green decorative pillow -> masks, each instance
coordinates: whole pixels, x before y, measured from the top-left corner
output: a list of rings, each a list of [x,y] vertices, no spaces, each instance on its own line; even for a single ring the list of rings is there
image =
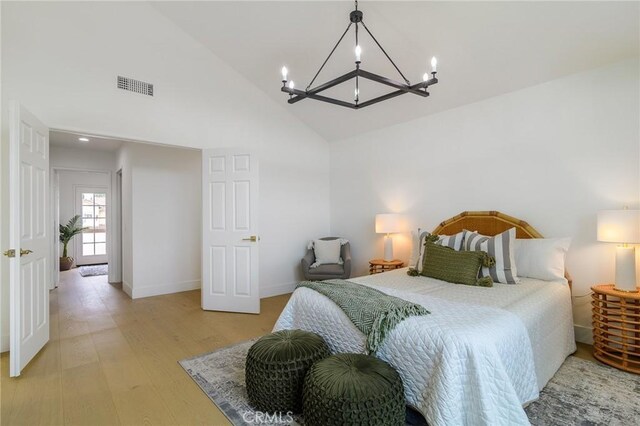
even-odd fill
[[[476,286],[493,287],[493,282],[491,277],[486,277],[478,278],[481,267],[488,267],[496,261],[485,252],[479,251],[456,251],[451,248],[426,241],[421,275],[453,283]]]

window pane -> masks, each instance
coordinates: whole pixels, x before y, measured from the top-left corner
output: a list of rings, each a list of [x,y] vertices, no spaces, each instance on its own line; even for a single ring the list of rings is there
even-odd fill
[[[94,194],[92,193],[82,193],[82,205],[93,205],[94,203]]]
[[[82,206],[82,217],[85,218],[93,218],[94,216],[94,208],[91,206]]]
[[[95,207],[96,213],[96,217],[102,218],[106,218],[106,207],[104,206],[97,206]]]
[[[92,219],[83,219],[82,221],[83,225],[81,226],[86,227],[92,229],[94,225],[94,220]]]
[[[83,256],[94,255],[94,245],[90,243],[91,244],[83,244]]]
[[[95,194],[94,195],[94,200],[96,205],[102,205],[102,206],[106,205],[106,194],[104,193],[97,193]]]
[[[95,246],[95,254],[98,255],[102,255],[106,254],[106,243],[96,243]]]
[[[99,233],[92,234],[95,235],[95,242],[101,243],[102,242],[106,242],[106,233],[103,232],[99,232]]]
[[[102,218],[98,218],[100,219],[96,219],[96,229],[103,230],[101,231],[106,231],[106,219]]]
[[[94,241],[94,234],[89,232],[86,232],[82,234],[82,242],[85,243],[93,243]]]

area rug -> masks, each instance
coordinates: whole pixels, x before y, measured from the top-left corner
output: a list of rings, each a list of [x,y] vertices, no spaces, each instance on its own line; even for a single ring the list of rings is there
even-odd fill
[[[108,264],[101,264],[97,265],[81,266],[79,267],[79,271],[80,275],[84,277],[93,276],[108,275]]]
[[[627,373],[593,362],[570,356],[540,394],[540,398],[527,406],[525,410],[532,425],[540,426],[559,425],[605,425],[609,426],[634,424],[640,417],[640,376]],[[248,403],[245,385],[244,367],[247,351],[255,340],[251,340],[178,362],[192,378],[234,425],[243,425],[249,423],[256,423],[256,413]],[[283,415],[270,418],[260,417],[259,424],[279,424],[304,425],[303,416],[290,416]],[[407,410],[407,425],[427,425],[422,416],[412,410]]]

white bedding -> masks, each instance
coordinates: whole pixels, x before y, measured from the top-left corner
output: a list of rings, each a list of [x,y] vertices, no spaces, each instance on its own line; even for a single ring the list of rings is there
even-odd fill
[[[495,284],[491,289],[452,284],[424,277],[409,277],[405,268],[381,274],[351,279],[351,281],[374,287],[384,292],[422,305],[430,311],[431,315],[409,318],[398,325],[387,337],[377,355],[398,370],[403,379],[407,402],[422,413],[430,425],[506,425],[529,424],[522,406],[538,397],[538,393],[560,366],[566,357],[576,349],[573,332],[570,292],[566,282],[547,282],[525,278],[517,285]],[[324,337],[333,352],[365,352],[365,337],[351,322],[341,309],[326,297],[308,288],[300,288],[295,291],[276,324],[274,330],[299,328],[312,331]]]

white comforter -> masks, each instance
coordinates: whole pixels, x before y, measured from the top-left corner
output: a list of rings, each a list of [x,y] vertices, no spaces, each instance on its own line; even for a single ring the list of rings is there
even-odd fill
[[[495,284],[493,288],[483,288],[452,284],[423,277],[408,277],[404,268],[382,274],[352,279],[351,281],[377,288],[384,292],[422,305],[430,311],[431,315],[409,318],[398,325],[387,337],[377,355],[398,370],[403,380],[407,402],[422,413],[430,425],[508,425],[529,424],[522,406],[538,397],[538,393],[570,353],[575,352],[569,288],[565,282],[546,282],[524,278],[519,285]],[[351,322],[341,309],[326,297],[308,288],[301,288],[295,291],[276,324],[274,330],[299,328],[312,331],[324,337],[333,352],[365,352],[365,337]]]

